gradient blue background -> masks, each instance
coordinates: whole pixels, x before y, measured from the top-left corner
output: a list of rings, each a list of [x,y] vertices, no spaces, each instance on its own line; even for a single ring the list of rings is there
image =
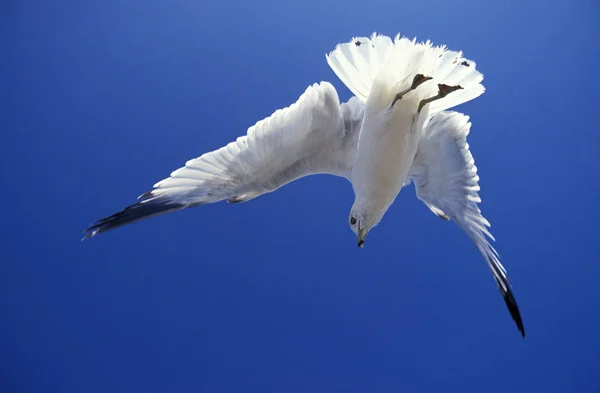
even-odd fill
[[[0,157],[2,213],[0,232],[0,392],[600,392],[600,314],[598,219],[600,130],[597,122],[600,7],[595,1],[535,1],[293,2],[104,0],[100,1],[5,1],[0,5],[1,68]],[[346,180],[322,176],[307,178],[244,205],[217,204],[148,220],[80,244],[80,231],[93,221],[122,208],[185,161],[233,140],[258,120],[295,101],[309,84],[330,79],[344,101],[351,95],[326,64],[324,55],[339,42],[374,31],[414,36],[465,51],[485,74],[486,95],[459,108],[470,115],[474,125],[469,140],[480,172],[484,214],[490,219],[501,257],[509,271],[528,335],[522,340],[480,255],[457,226],[439,220],[415,197],[413,187],[405,190],[360,251],[346,221],[353,195]]]

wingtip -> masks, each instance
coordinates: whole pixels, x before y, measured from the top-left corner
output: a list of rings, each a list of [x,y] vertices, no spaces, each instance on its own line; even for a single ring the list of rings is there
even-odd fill
[[[525,330],[524,326],[516,300],[509,287],[507,286],[506,292],[501,287],[501,292],[507,307],[513,319],[516,324],[518,329],[521,334],[523,339],[525,338]]]
[[[183,209],[189,206],[195,205],[187,205],[171,201],[169,199],[157,198],[150,200],[141,200],[134,204],[128,206],[122,210],[116,213],[96,221],[93,224],[83,231],[84,236],[81,241],[89,239],[96,236],[101,233],[144,219],[158,215],[174,211]]]
[[[511,315],[511,316],[515,323],[523,338],[525,338],[525,330],[520,311],[515,298],[512,292],[510,284],[506,276],[502,266],[494,257],[493,253],[488,259],[488,264],[491,269],[500,292]],[[490,249],[494,251],[493,248]]]
[[[100,233],[103,232],[103,226],[105,222],[108,217],[101,219],[94,222],[85,229],[82,232],[83,236],[81,239],[82,242],[89,239],[94,237]]]
[[[81,232],[85,235],[81,238],[81,242],[82,242],[91,238],[95,236],[98,232],[98,230],[90,230],[89,228]]]

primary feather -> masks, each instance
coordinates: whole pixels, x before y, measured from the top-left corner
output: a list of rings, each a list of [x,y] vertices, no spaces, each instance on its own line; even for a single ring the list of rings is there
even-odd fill
[[[295,103],[248,128],[247,135],[240,137],[223,147],[186,162],[185,166],[176,170],[167,178],[155,184],[153,189],[140,196],[138,202],[111,216],[101,219],[86,229],[84,239],[95,236],[102,232],[152,216],[185,208],[226,200],[233,203],[247,201],[265,193],[271,192],[296,179],[313,174],[328,174],[345,177],[350,175],[363,109],[356,98],[352,98],[346,103],[340,104],[337,92],[329,82],[324,82],[308,87]]]
[[[525,332],[521,316],[504,268],[499,259],[499,255],[488,241],[494,239],[488,229],[490,223],[482,215],[478,205],[481,201],[478,194],[479,189],[477,170],[466,139],[471,127],[468,116],[455,112],[443,112],[435,115],[428,121],[409,175],[415,186],[417,197],[425,203],[433,213],[445,219],[454,220],[457,224],[469,237],[483,256],[491,271],[509,310],[523,337]]]

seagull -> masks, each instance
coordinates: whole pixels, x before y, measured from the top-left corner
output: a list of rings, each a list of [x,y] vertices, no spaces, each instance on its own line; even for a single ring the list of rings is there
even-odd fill
[[[246,202],[308,175],[327,174],[345,178],[351,182],[355,197],[347,222],[356,236],[358,247],[363,247],[368,234],[381,220],[403,187],[414,182],[417,197],[435,214],[445,220],[453,220],[471,239],[486,261],[509,311],[521,334],[525,338],[524,325],[504,267],[489,240],[495,240],[489,231],[490,223],[481,215],[477,169],[466,140],[471,126],[468,116],[448,110],[483,94],[482,76],[473,60],[464,58],[462,53],[397,35],[394,39],[375,33],[369,37],[356,37],[326,54],[326,60],[336,75],[355,96],[341,104],[336,89],[328,82],[316,83],[308,87],[295,103],[258,122],[247,130],[247,134],[216,150],[192,159],[138,198],[137,202],[114,214],[97,221],[84,231],[84,240],[114,228],[157,215],[225,200],[230,203]]]

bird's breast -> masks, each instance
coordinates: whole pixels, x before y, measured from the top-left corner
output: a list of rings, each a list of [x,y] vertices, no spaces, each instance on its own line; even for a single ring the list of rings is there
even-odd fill
[[[402,107],[375,111],[366,111],[364,120],[360,135],[352,173],[352,184],[356,194],[368,199],[380,199],[389,206],[398,194],[407,175],[416,153],[422,127],[421,114],[417,113],[417,104],[413,105],[409,102],[404,102]]]

